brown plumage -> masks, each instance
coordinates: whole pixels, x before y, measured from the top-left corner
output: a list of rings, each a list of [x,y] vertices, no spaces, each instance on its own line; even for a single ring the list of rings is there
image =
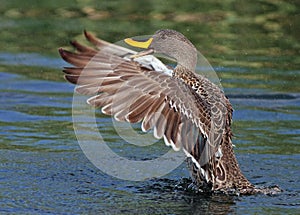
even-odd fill
[[[232,118],[232,106],[222,91],[214,84],[204,77],[195,73],[195,69],[197,61],[197,50],[182,34],[172,30],[159,30],[149,40],[145,51],[137,53],[129,49],[100,40],[89,33],[85,32],[86,39],[93,44],[95,48],[84,46],[75,41],[71,43],[78,51],[72,52],[63,49],[59,49],[61,57],[75,67],[64,68],[65,78],[70,82],[77,85],[77,92],[91,96],[87,102],[96,107],[102,107],[102,112],[113,116],[118,120],[132,123],[141,122],[143,132],[154,128],[154,137],[163,138],[166,144],[172,146],[174,150],[183,149],[187,156],[188,166],[197,189],[228,192],[234,190],[242,194],[256,193],[257,189],[247,180],[241,172],[234,154],[231,140],[232,134],[230,126]],[[141,63],[136,59],[154,52],[162,53],[176,60],[177,64],[171,76],[163,71],[156,71],[152,66]]]

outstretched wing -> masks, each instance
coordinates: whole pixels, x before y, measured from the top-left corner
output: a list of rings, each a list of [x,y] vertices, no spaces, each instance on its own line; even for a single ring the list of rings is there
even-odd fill
[[[216,152],[216,147],[221,143],[209,143],[209,134],[211,126],[211,110],[209,105],[206,100],[202,98],[189,86],[179,79],[173,77],[161,71],[155,71],[152,66],[131,60],[127,56],[135,54],[135,52],[120,46],[106,42],[95,37],[89,33],[85,32],[85,36],[90,42],[94,44],[95,48],[91,48],[75,42],[70,43],[78,50],[74,53],[63,49],[59,49],[60,54],[64,60],[75,66],[64,68],[65,78],[70,82],[77,85],[77,92],[92,96],[86,101],[91,105],[98,107],[102,107],[102,112],[109,115],[113,115],[116,120],[129,122],[131,123],[142,122],[141,127],[144,132],[154,128],[154,136],[157,138],[164,138],[165,144],[172,146],[174,150],[178,150],[182,147],[188,155],[197,155],[197,158],[192,160],[200,167],[206,163],[210,158],[212,152]],[[199,163],[200,157],[203,162]]]

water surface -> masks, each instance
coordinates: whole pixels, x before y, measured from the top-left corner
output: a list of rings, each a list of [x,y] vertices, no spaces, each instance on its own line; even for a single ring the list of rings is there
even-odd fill
[[[0,12],[0,102],[0,213],[55,214],[201,214],[207,213],[220,214],[295,214],[299,209],[300,204],[299,165],[300,157],[299,138],[300,134],[299,41],[299,29],[296,24],[299,19],[299,4],[295,1],[211,1],[207,2],[201,1],[189,4],[178,1],[144,1],[140,3],[133,1],[75,1],[50,1],[16,1],[1,1]],[[233,105],[235,110],[233,127],[235,136],[234,141],[236,154],[241,168],[249,180],[259,186],[279,185],[285,192],[275,196],[260,195],[239,197],[233,196],[196,194],[183,189],[189,176],[184,163],[165,177],[138,182],[120,180],[107,175],[92,165],[82,152],[76,140],[72,122],[72,109],[73,86],[65,82],[62,77],[61,68],[66,65],[57,55],[57,47],[68,46],[68,41],[72,39],[84,40],[81,34],[83,29],[91,30],[104,39],[114,42],[129,36],[151,34],[159,28],[172,28],[180,31],[189,37],[209,60],[217,72],[225,91]],[[98,126],[105,129],[101,131],[114,151],[129,157],[133,155],[133,146],[120,139],[116,133],[109,117],[99,115]],[[161,141],[148,150],[141,150],[140,156],[150,159],[167,149]]]

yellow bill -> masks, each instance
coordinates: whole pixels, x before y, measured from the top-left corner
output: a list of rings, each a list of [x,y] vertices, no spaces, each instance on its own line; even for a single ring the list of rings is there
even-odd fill
[[[146,49],[149,47],[152,42],[153,38],[150,38],[146,41],[138,41],[132,39],[132,38],[128,38],[124,40],[128,45],[135,47]]]

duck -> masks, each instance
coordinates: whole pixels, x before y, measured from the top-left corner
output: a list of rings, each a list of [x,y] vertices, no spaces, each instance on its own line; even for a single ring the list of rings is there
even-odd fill
[[[64,68],[65,78],[68,82],[77,85],[76,92],[90,96],[87,103],[97,108],[102,108],[101,111],[105,114],[113,116],[117,120],[132,123],[141,123],[142,130],[146,132],[152,129],[154,137],[158,139],[163,139],[166,145],[171,147],[176,151],[182,150],[186,156],[187,167],[191,176],[193,189],[203,192],[210,192],[235,193],[248,195],[268,191],[256,187],[245,177],[240,168],[234,152],[234,146],[232,142],[233,134],[231,129],[233,108],[228,98],[220,87],[201,74],[196,73],[197,59],[197,49],[182,33],[169,29],[160,29],[146,39],[126,38],[123,42],[129,47],[141,49],[138,53],[131,49],[102,40],[84,30],[85,37],[94,47],[84,45],[76,41],[70,43],[76,50],[72,52],[62,48],[58,49],[61,57],[73,66]],[[158,58],[142,58],[159,54],[176,61],[176,66],[172,68],[162,63],[152,63]]]

